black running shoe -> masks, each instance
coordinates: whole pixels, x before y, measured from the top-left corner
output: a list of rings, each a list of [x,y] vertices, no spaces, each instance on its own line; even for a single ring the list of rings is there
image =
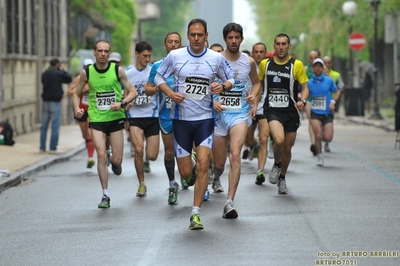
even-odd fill
[[[310,147],[310,151],[312,152],[315,157],[317,154],[316,148],[314,144],[313,143]]]
[[[122,168],[121,164],[120,166],[115,166],[115,165],[111,163],[111,167],[114,174],[119,176],[119,174],[120,176],[122,172]]]
[[[249,152],[247,148],[243,151],[242,158],[243,159],[247,159],[248,157]]]

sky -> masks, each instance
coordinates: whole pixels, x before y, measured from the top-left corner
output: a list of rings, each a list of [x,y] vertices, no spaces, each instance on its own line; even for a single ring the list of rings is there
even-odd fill
[[[243,28],[243,34],[245,39],[243,44],[242,44],[241,48],[246,49],[251,49],[252,45],[253,44],[259,41],[256,32],[257,28],[254,17],[253,12],[249,3],[245,0],[233,0],[233,16],[234,22],[240,24]]]

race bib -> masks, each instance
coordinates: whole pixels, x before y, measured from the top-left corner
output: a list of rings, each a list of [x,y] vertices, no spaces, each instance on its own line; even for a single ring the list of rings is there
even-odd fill
[[[286,89],[269,89],[269,99],[268,97],[269,103],[269,107],[278,108],[285,108],[289,106],[289,96]]]
[[[220,102],[225,109],[228,110],[241,110],[242,108],[242,102],[241,100],[242,96],[242,92],[240,91],[227,91],[226,92],[222,92],[219,96]]]
[[[89,94],[90,93],[86,92],[82,94],[82,99],[81,104],[84,105],[89,105]]]
[[[112,91],[108,92],[97,92],[96,95],[96,105],[99,110],[110,110],[112,104],[116,102],[116,96],[115,91]]]
[[[209,90],[210,90],[210,83],[209,79],[202,77],[186,77],[184,85],[185,91],[184,95],[188,98],[197,100],[201,100],[207,95]]]
[[[326,110],[326,97],[324,96],[315,96],[317,97],[313,97],[311,104],[311,109],[318,110]]]
[[[166,104],[166,108],[169,109],[171,109],[172,103],[173,102],[171,98],[167,96],[165,100]]]
[[[134,103],[136,105],[144,105],[150,103],[151,99],[151,96],[144,95],[140,95],[135,98]]]

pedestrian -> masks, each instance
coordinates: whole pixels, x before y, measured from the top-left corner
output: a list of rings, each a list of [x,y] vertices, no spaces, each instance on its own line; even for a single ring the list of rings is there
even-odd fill
[[[88,157],[87,164],[87,168],[91,168],[94,166],[95,162],[93,158],[94,151],[95,149],[91,134],[89,127],[89,118],[87,110],[88,109],[89,89],[89,84],[86,84],[80,96],[79,101],[79,107],[84,109],[84,113],[82,117],[78,118],[74,115],[75,120],[77,120],[82,134],[83,139],[85,140]],[[78,84],[80,79],[80,75],[77,75],[70,85],[67,92],[67,96],[72,96]],[[85,59],[83,63],[84,70],[94,63],[92,59]]]
[[[272,59],[265,59],[260,63],[259,78],[262,83],[267,94],[265,99],[264,108],[264,113],[269,124],[270,132],[274,141],[273,149],[274,151],[274,164],[269,175],[269,182],[273,184],[277,184],[279,194],[287,194],[286,173],[292,157],[291,150],[296,138],[296,134],[297,130],[300,125],[300,116],[299,111],[302,111],[307,103],[309,93],[307,85],[308,80],[303,63],[300,60],[289,57],[289,51],[291,47],[290,38],[287,34],[281,33],[274,38],[274,49],[276,53]],[[300,99],[297,98],[297,81],[302,87],[302,94]]]
[[[110,161],[112,171],[117,175],[121,175],[122,171],[123,148],[124,144],[123,131],[124,127],[125,113],[124,109],[131,101],[137,97],[137,93],[132,84],[128,81],[125,70],[114,63],[109,63],[108,60],[110,53],[110,44],[104,40],[100,40],[96,42],[93,53],[96,60],[95,64],[82,71],[78,85],[73,95],[75,114],[76,118],[81,118],[84,113],[84,109],[79,107],[79,98],[86,84],[89,83],[89,103],[88,112],[90,119],[89,125],[96,150],[98,163],[97,169],[103,194],[101,201],[98,205],[98,208],[110,208],[110,198],[108,188],[108,178],[107,161]],[[106,153],[106,137],[109,136],[110,145],[112,150],[112,154]],[[127,93],[126,97],[122,100],[122,85]]]
[[[71,75],[65,71],[63,66],[57,58],[55,58],[50,60],[50,65],[42,74],[41,79],[43,91],[41,97],[42,95],[42,108],[41,131],[40,138],[40,152],[46,152],[46,144],[47,132],[50,121],[51,121],[50,153],[61,153],[64,151],[57,149],[59,138],[59,133],[61,122],[61,102],[64,92],[61,84],[69,84],[72,80]]]
[[[158,68],[165,58],[154,63],[151,69],[150,75],[145,86],[146,95],[151,96],[157,94],[159,101],[159,122],[161,134],[164,146],[164,165],[169,182],[168,204],[171,205],[177,204],[179,200],[179,185],[175,179],[175,164],[173,140],[173,134],[172,119],[170,118],[172,101],[168,96],[160,91],[154,83],[154,79]],[[168,55],[171,51],[181,47],[181,37],[179,33],[175,32],[170,32],[165,36],[164,45]],[[166,80],[168,86],[172,91],[174,88],[174,78],[172,74]]]
[[[232,70],[236,73],[234,86],[231,90],[222,92],[215,97],[214,105],[214,109],[217,113],[215,121],[213,154],[214,164],[214,176],[213,187],[216,186],[215,179],[220,177],[224,171],[227,154],[228,138],[229,140],[229,156],[230,168],[228,176],[228,191],[227,200],[224,205],[222,218],[238,218],[238,213],[234,205],[234,200],[238,186],[241,174],[241,158],[240,153],[245,140],[247,129],[251,122],[255,117],[260,94],[260,82],[258,78],[257,71],[256,61],[244,53],[240,52],[240,46],[244,39],[242,26],[236,23],[228,23],[223,29],[223,37],[226,44],[226,49],[221,53],[228,62]]]
[[[145,184],[144,175],[145,172],[150,172],[150,168],[148,160],[156,161],[159,150],[159,132],[160,128],[158,118],[158,95],[147,96],[145,92],[145,88],[151,69],[150,63],[152,51],[151,45],[147,41],[142,41],[136,44],[135,49],[136,63],[126,69],[126,73],[129,80],[138,92],[138,97],[129,106],[127,114],[129,121],[129,129],[130,139],[135,151],[134,162],[139,184],[136,196],[143,197],[147,195],[147,188]],[[144,150],[146,150],[146,162],[144,159]],[[146,147],[143,145],[146,139]]]
[[[334,83],[333,79],[324,74],[324,61],[318,57],[312,62],[312,67],[314,74],[308,82],[309,94],[309,98],[311,98],[311,124],[315,134],[315,145],[318,158],[317,161],[317,166],[324,166],[324,161],[322,153],[322,140],[329,142],[333,139],[333,121],[336,101],[340,96],[340,91]]]
[[[171,116],[173,120],[175,154],[180,174],[185,179],[192,177],[193,167],[198,172],[194,192],[194,200],[190,220],[189,229],[196,230],[204,228],[200,218],[200,212],[208,182],[208,168],[213,142],[214,120],[215,116],[213,108],[212,94],[217,94],[231,89],[234,83],[233,74],[228,63],[221,54],[204,47],[205,40],[208,38],[207,23],[202,19],[197,18],[190,21],[188,25],[187,36],[190,46],[171,51],[158,69],[155,81],[160,90],[172,99]],[[165,80],[172,74],[174,75],[175,87],[173,91],[168,87]],[[191,154],[194,143],[197,153],[197,163],[192,162]],[[223,80],[222,84],[214,82],[217,77]]]
[[[331,78],[332,78],[336,86],[340,92],[340,94],[338,98],[335,103],[335,113],[338,113],[339,109],[341,96],[345,89],[345,85],[342,78],[340,73],[339,72],[332,69],[332,61],[331,57],[325,55],[322,59],[324,64],[324,70],[327,70],[327,75]],[[326,140],[323,141],[325,141],[324,150],[326,152],[330,152],[331,150],[329,144],[329,143],[331,143]]]

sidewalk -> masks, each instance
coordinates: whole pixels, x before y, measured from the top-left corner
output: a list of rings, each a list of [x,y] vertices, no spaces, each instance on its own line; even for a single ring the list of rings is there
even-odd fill
[[[36,131],[31,133],[19,135],[14,138],[15,142],[14,146],[10,146],[0,145],[0,152],[1,156],[0,165],[0,170],[8,169],[10,172],[10,176],[6,177],[0,177],[0,192],[12,186],[17,185],[34,173],[56,163],[67,160],[74,155],[85,149],[85,143],[82,137],[81,132],[77,123],[72,125],[65,125],[61,126],[60,131],[59,144],[57,148],[65,152],[61,154],[39,153],[39,145],[40,131]],[[49,143],[50,134],[49,130],[47,139]]]
[[[0,145],[0,152],[1,156],[0,165],[0,169],[7,169],[11,172],[9,177],[0,177],[0,192],[12,186],[17,185],[34,173],[56,163],[67,160],[74,155],[85,149],[85,143],[83,139],[78,124],[71,125],[62,125],[60,131],[60,137],[58,149],[62,149],[65,153],[59,155],[55,155],[47,153],[39,153],[39,143],[40,131],[25,134],[15,137],[16,142],[14,146],[10,146]],[[386,118],[383,120],[369,120],[368,116],[362,117],[345,117],[343,113],[339,113],[335,119],[342,120],[353,123],[369,125],[382,128],[389,131],[394,131],[395,127],[394,118]]]

